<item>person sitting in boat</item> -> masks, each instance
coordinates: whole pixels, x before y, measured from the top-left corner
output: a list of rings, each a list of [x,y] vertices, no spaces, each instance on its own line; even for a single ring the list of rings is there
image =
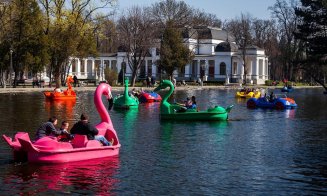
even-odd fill
[[[196,100],[195,96],[192,96],[191,99],[191,104],[186,108],[191,109],[196,109],[197,105],[196,104]]]
[[[184,101],[184,104],[179,104],[178,102],[178,105],[183,106],[176,112],[184,112],[188,109],[196,109],[196,103],[195,96],[192,96],[191,100],[188,96],[186,99],[186,101]]]
[[[58,121],[56,117],[54,116],[49,118],[48,122],[43,123],[37,130],[36,135],[36,140],[40,139],[46,136],[58,136],[64,133],[63,132],[62,130],[57,130],[55,126],[56,126]]]
[[[69,124],[67,121],[62,121],[61,126],[59,130],[63,131],[62,132],[60,136],[58,136],[58,140],[61,141],[68,141],[72,139],[73,139],[73,135],[72,135],[68,132]]]
[[[97,128],[92,125],[89,121],[89,119],[87,115],[83,113],[80,118],[80,121],[79,121],[73,125],[72,129],[70,131],[71,134],[75,134],[86,135],[89,140],[96,140],[100,142],[105,146],[111,146],[113,142],[109,142],[104,136],[100,135],[98,135],[98,131]]]
[[[139,97],[139,91],[138,91],[134,88],[133,88],[130,94],[136,97]]]
[[[61,89],[56,87],[54,90],[54,92],[62,92],[62,90]]]
[[[275,98],[275,96],[273,92],[272,91],[269,97],[269,102],[273,102]]]

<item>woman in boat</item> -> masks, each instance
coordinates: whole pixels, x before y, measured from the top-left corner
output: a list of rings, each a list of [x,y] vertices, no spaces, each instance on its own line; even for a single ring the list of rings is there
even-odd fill
[[[196,100],[195,96],[192,96],[191,99],[191,105],[187,108],[190,109],[196,109],[197,105],[196,104]]]
[[[58,121],[56,117],[54,116],[50,118],[49,118],[48,122],[43,123],[37,130],[36,135],[36,140],[40,139],[46,136],[57,136],[62,134],[63,133],[62,130],[57,130],[55,126],[56,126]]]

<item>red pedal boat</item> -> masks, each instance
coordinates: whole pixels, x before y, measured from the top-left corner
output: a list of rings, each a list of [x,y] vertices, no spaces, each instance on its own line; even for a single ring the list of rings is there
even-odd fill
[[[73,78],[70,76],[68,76],[66,82],[67,86],[68,86],[67,90],[61,91],[56,91],[56,89],[53,91],[45,91],[44,94],[47,99],[52,100],[69,100],[76,99],[76,94],[74,90],[72,88],[71,83],[74,82]]]

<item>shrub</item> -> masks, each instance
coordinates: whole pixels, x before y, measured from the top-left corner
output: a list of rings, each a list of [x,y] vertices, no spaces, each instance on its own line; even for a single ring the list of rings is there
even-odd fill
[[[104,72],[105,76],[105,78],[107,81],[111,86],[116,85],[116,83],[118,79],[118,75],[117,71],[114,70],[109,68],[105,68]]]

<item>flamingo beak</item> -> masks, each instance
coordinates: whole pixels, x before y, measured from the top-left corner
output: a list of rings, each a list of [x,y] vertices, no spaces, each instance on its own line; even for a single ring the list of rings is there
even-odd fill
[[[113,106],[113,97],[110,91],[109,92],[107,96],[106,95],[109,104],[108,109],[109,110],[111,110]]]

